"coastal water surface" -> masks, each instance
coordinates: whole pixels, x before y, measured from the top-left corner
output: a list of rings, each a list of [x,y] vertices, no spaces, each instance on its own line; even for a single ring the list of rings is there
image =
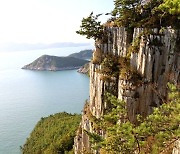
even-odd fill
[[[78,52],[83,49],[87,49],[90,47],[78,47],[72,48],[66,48],[43,50],[32,51],[10,52],[0,52],[0,154],[21,154],[19,146],[23,145],[26,139],[40,118],[50,115],[55,113],[64,111],[72,113],[81,113],[85,100],[89,98],[89,78],[85,75],[78,73],[77,74],[77,70],[72,70],[55,72],[43,71],[36,71],[22,70],[21,67],[31,62],[40,56],[44,54],[54,55],[61,56],[65,56],[71,53]]]

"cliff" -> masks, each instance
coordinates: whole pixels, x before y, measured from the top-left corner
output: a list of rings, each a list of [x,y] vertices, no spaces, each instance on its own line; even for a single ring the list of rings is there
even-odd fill
[[[74,148],[75,150],[75,154],[90,152],[91,153],[101,153],[97,150],[92,149],[89,137],[85,131],[98,134],[105,137],[105,132],[96,128],[96,123],[90,116],[100,119],[108,107],[104,100],[105,93],[109,91],[113,91],[113,94],[118,97],[118,99],[125,101],[127,106],[129,120],[133,123],[136,123],[136,115],[139,114],[145,117],[152,113],[153,107],[161,106],[167,99],[167,95],[168,91],[166,86],[168,82],[174,83],[175,85],[179,86],[180,80],[180,30],[177,30],[169,28],[161,30],[155,28],[153,29],[134,28],[131,32],[122,27],[108,27],[104,30],[107,34],[107,42],[95,42],[96,49],[93,55],[93,59],[90,64],[90,100],[85,106],[82,115],[82,120],[76,136]],[[117,75],[109,77],[105,73],[104,66],[106,55],[110,55],[110,57],[115,57],[119,59],[121,64],[120,73]],[[174,150],[174,154],[178,152],[178,147]]]
[[[76,58],[72,57],[60,57],[54,56],[44,55],[40,57],[33,62],[29,64],[24,66],[22,69],[36,70],[41,71],[57,71],[64,70],[75,69],[79,68],[85,64],[89,62],[86,60]]]

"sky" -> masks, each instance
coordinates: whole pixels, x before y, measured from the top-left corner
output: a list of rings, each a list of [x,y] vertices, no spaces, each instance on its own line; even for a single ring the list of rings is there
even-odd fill
[[[0,45],[11,43],[21,43],[36,44],[40,43],[45,44],[50,44],[60,42],[64,42],[87,43],[93,40],[87,40],[86,38],[75,33],[75,31],[79,29],[80,24],[83,17],[87,17],[92,11],[96,14],[101,13],[105,13],[110,12],[113,8],[113,0],[0,0]],[[105,21],[105,17],[100,20]]]

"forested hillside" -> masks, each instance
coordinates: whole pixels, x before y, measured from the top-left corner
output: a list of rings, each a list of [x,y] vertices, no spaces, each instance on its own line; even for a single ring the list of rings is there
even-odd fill
[[[65,112],[61,112],[63,113],[59,113],[52,115],[48,116],[50,117],[41,118],[41,119],[37,124],[32,132],[26,142],[21,149],[23,154],[54,154],[61,153],[59,154],[68,153],[73,153],[72,150],[74,142],[74,139],[75,133],[79,125],[81,118],[81,116],[77,114],[69,114]]]

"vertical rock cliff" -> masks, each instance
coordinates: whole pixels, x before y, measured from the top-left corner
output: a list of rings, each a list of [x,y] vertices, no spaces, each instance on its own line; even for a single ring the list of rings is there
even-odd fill
[[[92,61],[90,65],[90,100],[85,106],[82,115],[82,120],[75,138],[75,146],[74,144],[75,154],[84,153],[99,153],[99,151],[92,150],[90,141],[86,131],[92,133],[94,132],[102,136],[106,135],[96,124],[108,107],[107,106],[104,101],[104,96],[106,92],[111,91],[121,100],[123,100],[127,103],[128,115],[131,122],[136,123],[136,114],[140,114],[145,117],[152,112],[152,108],[160,105],[166,101],[167,97],[167,89],[166,84],[170,81],[179,86],[180,78],[180,30],[176,30],[169,28],[160,30],[158,29],[150,29],[136,28],[132,30],[126,30],[126,28],[112,27],[108,27],[104,30],[107,34],[107,40],[105,42],[96,42],[96,48],[94,52],[93,59],[101,59],[98,61]],[[123,58],[128,57],[129,61],[128,67],[133,68],[133,72],[136,72],[139,76],[135,78],[132,76],[131,78],[127,77],[129,72],[120,73],[120,76],[113,77],[109,80],[104,80],[103,75],[101,71],[102,67],[101,61],[105,55],[111,55],[123,60]],[[131,42],[136,47],[131,52],[130,47]]]

